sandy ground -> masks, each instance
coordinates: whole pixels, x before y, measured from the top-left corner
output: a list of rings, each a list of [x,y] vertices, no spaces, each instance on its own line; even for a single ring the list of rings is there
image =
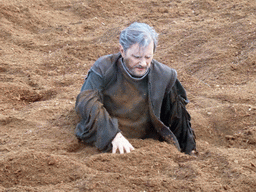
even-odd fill
[[[229,191],[244,192],[256,190],[256,31],[256,0],[248,0],[105,0],[0,0],[0,149],[0,191],[12,192],[39,191],[180,191]],[[74,135],[74,129],[78,119],[74,111],[75,100],[88,70],[99,56],[118,52],[118,39],[120,31],[134,21],[145,22],[153,26],[159,34],[159,45],[154,58],[177,70],[179,78],[186,89],[190,102],[187,107],[192,117],[192,126],[197,136],[197,145],[199,153],[197,157],[189,156],[178,152],[172,145],[152,140],[129,140],[137,149],[131,153],[122,155],[100,152],[92,146],[88,146],[79,143]]]

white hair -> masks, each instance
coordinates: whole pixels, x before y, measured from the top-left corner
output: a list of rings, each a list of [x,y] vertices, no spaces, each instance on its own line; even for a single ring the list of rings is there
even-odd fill
[[[157,45],[158,39],[158,35],[154,29],[148,25],[144,23],[133,22],[129,27],[128,27],[121,31],[119,42],[122,46],[125,52],[129,48],[134,44],[138,43],[141,47],[147,47],[153,40],[154,46],[154,52],[155,50]]]

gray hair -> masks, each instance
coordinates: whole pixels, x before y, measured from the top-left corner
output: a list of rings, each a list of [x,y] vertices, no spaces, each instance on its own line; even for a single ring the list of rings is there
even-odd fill
[[[140,46],[143,47],[147,47],[151,42],[153,39],[154,47],[154,53],[156,48],[158,40],[158,35],[154,29],[148,25],[144,23],[133,22],[129,27],[128,27],[121,31],[119,42],[122,46],[125,52],[129,48],[134,44],[139,43]]]

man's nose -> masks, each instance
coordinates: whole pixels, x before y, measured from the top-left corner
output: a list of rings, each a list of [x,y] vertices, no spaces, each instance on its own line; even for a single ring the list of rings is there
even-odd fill
[[[146,67],[147,65],[146,60],[145,59],[141,59],[140,65],[143,67]]]

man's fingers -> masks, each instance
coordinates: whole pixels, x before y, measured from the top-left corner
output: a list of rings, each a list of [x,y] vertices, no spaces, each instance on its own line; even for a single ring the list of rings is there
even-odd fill
[[[118,146],[120,147],[114,146],[112,148],[112,153],[116,153],[117,151],[118,148],[120,154],[124,154],[124,152],[129,153],[133,150],[134,150],[134,147],[131,145],[127,146]]]
[[[116,153],[117,149],[117,146],[113,146],[112,149],[112,153]]]
[[[125,150],[128,154],[129,153],[133,150],[134,150],[134,147],[128,142],[126,146],[125,145]]]
[[[121,133],[118,133],[115,137],[112,142],[112,153],[116,153],[118,149],[120,154],[124,154],[126,151],[126,153],[130,153],[131,150],[134,150],[133,146],[130,144],[128,140],[124,137],[123,136]]]
[[[120,154],[123,154],[124,153],[124,149],[122,145],[120,148],[119,146],[119,150]]]
[[[130,153],[130,148],[125,148],[126,152],[126,153]]]
[[[134,150],[134,148],[128,141],[128,146],[129,152],[132,150]]]

